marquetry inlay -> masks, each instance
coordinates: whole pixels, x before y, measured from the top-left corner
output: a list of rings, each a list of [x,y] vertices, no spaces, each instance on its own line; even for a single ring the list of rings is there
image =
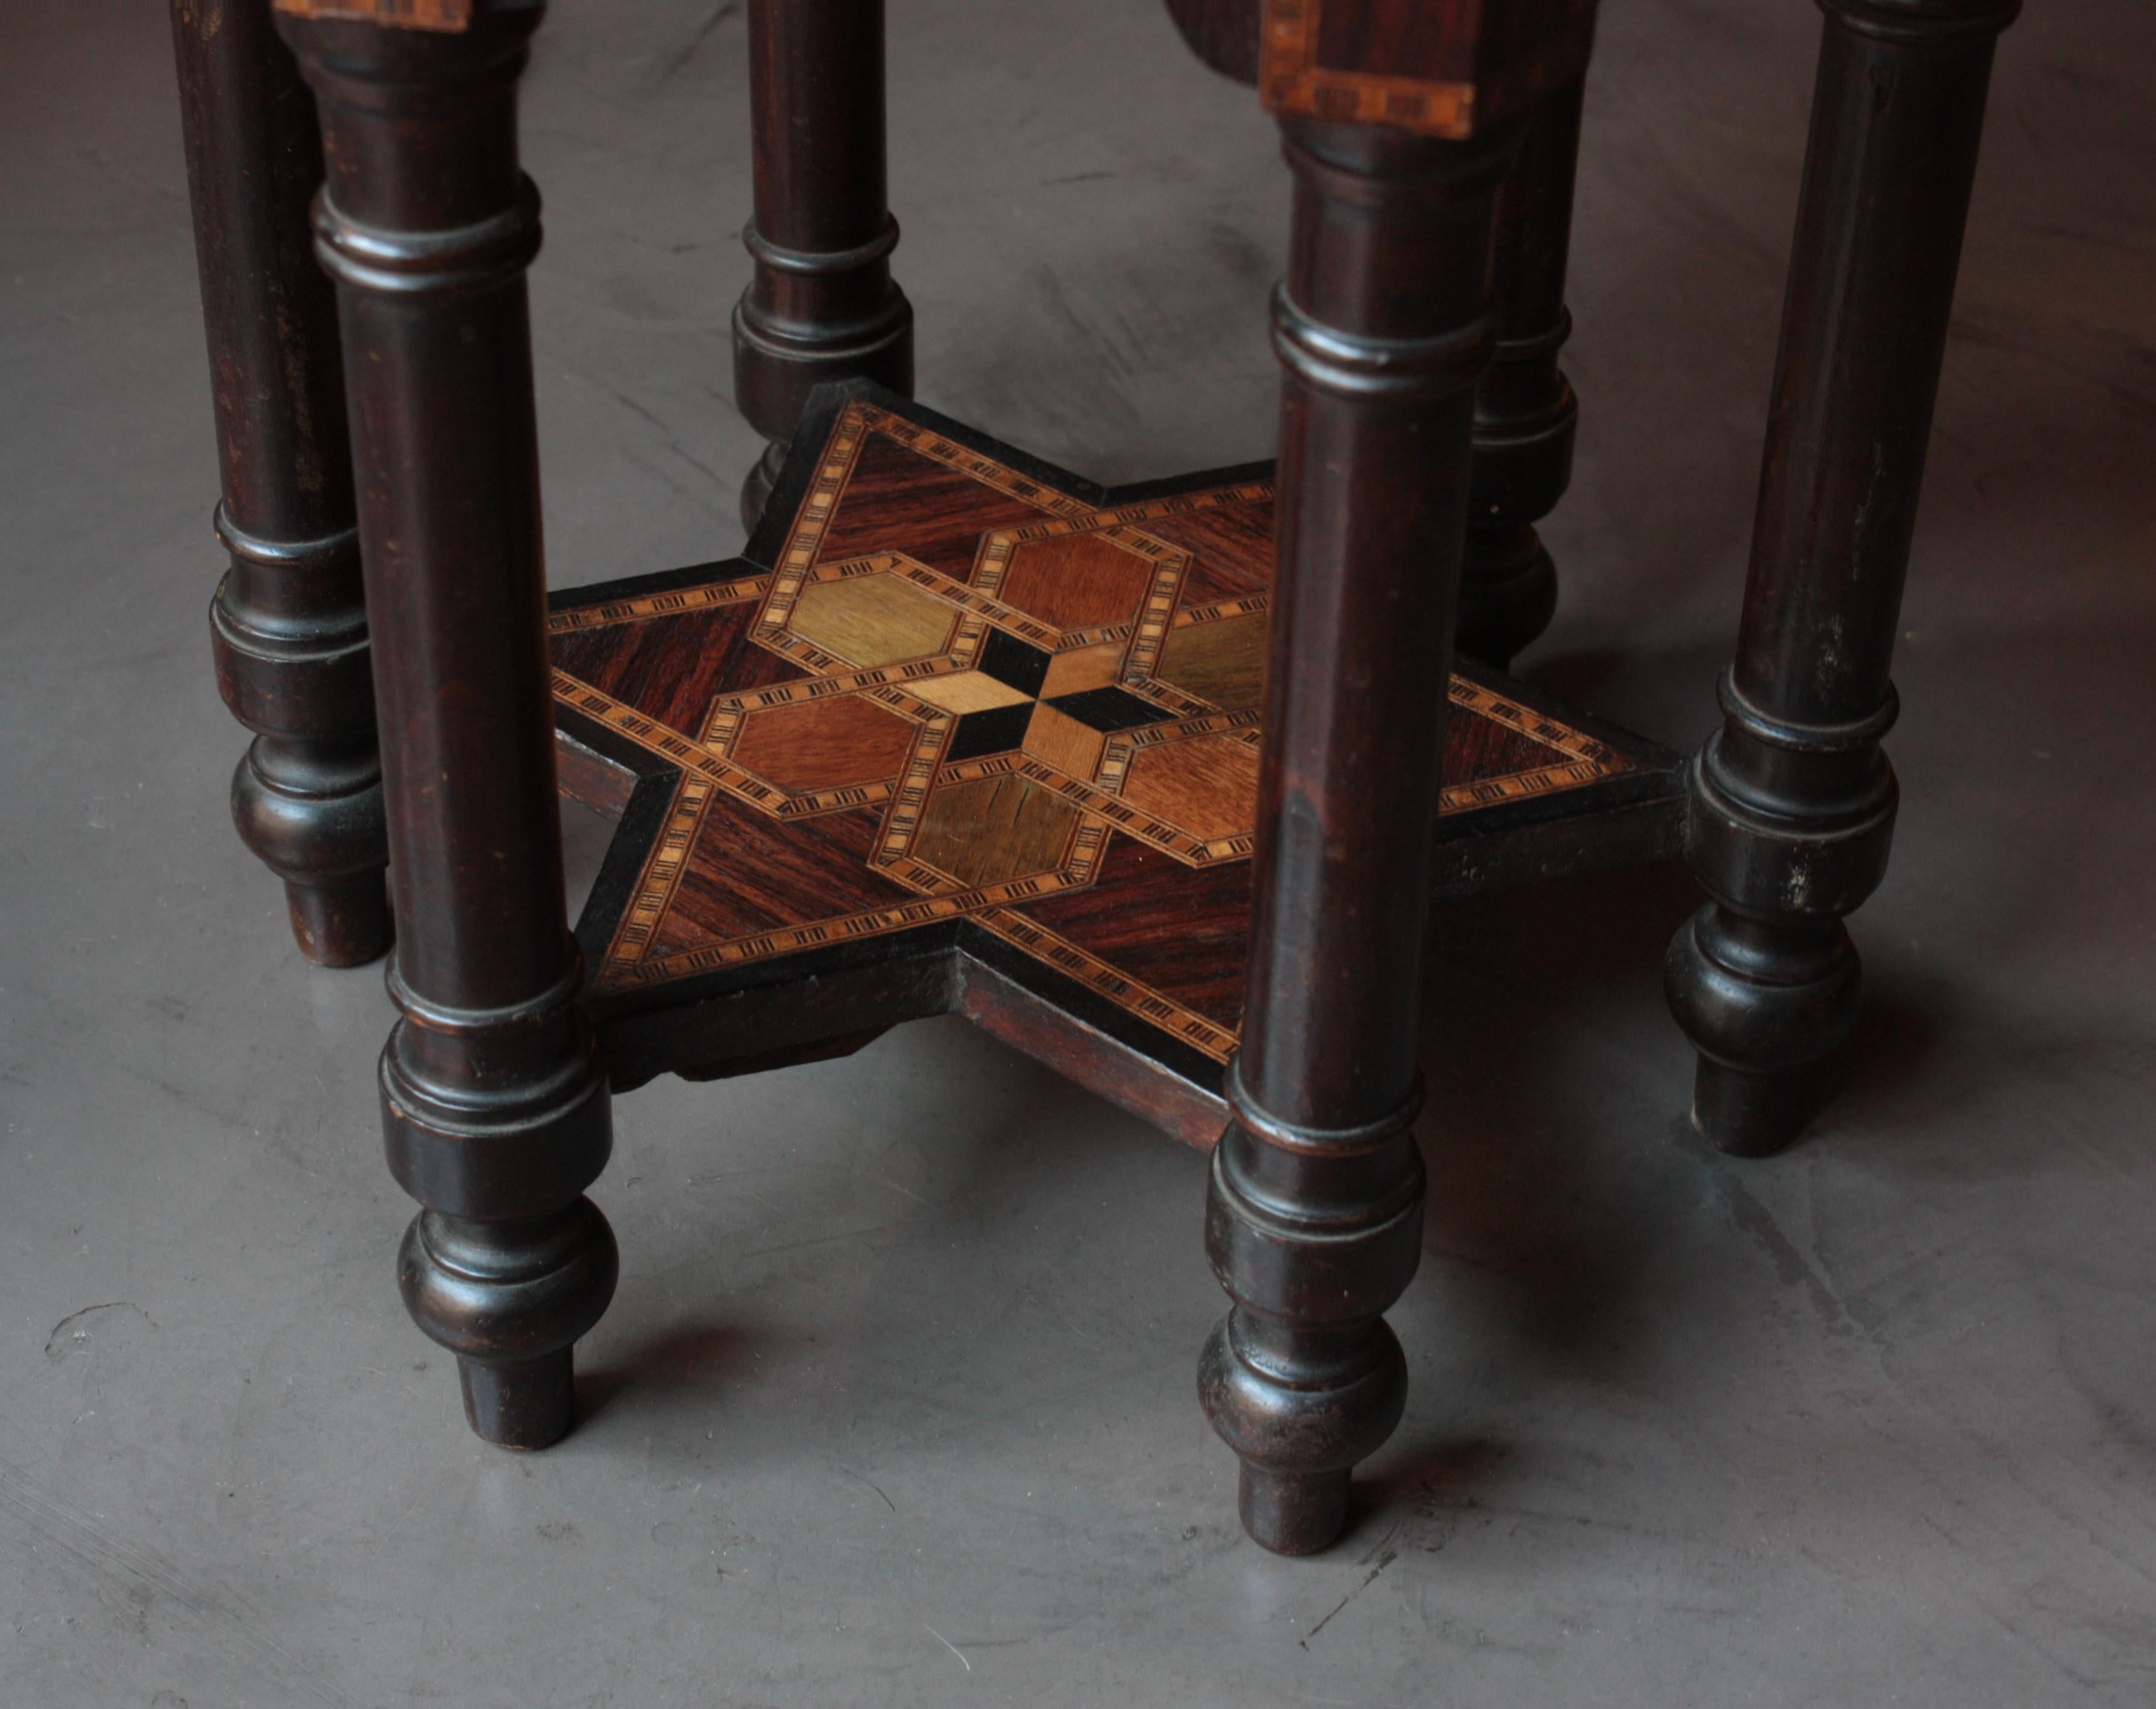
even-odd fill
[[[962,918],[1218,1062],[1233,1049],[1257,790],[1270,577],[1271,487],[1248,480],[1119,505],[1097,506],[886,408],[856,399],[839,413],[767,573],[733,564],[709,582],[574,604],[552,618],[557,701],[679,770],[671,803],[603,952],[598,988],[623,991]],[[1573,788],[1633,768],[1630,757],[1477,683],[1454,679],[1455,725],[1442,811],[1466,812]]]

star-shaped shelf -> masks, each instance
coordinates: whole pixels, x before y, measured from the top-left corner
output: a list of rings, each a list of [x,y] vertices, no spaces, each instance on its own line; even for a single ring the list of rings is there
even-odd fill
[[[1210,1144],[1224,1118],[1220,1079],[1240,1024],[1266,651],[1274,500],[1266,464],[1109,491],[1034,461],[893,395],[859,384],[819,392],[743,558],[556,594],[549,624],[562,789],[620,822],[578,931],[592,968],[591,995],[617,1086],[670,1070],[701,1078],[844,1053],[897,1021],[953,1011],[1193,1142]],[[1434,889],[1450,896],[1673,853],[1683,807],[1676,757],[1493,675],[1464,667],[1454,675]]]

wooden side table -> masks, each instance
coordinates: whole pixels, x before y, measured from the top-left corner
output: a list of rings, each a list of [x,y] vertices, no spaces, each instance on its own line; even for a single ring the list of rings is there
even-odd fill
[[[1671,952],[1671,998],[1702,1055],[1696,1119],[1730,1151],[1773,1150],[1801,1121],[1802,1075],[1854,1014],[1857,965],[1841,921],[1879,880],[1892,815],[1887,665],[1994,38],[2015,9],[2000,0],[1830,0],[1739,660],[1724,684],[1725,726],[1692,766],[1499,674],[1548,619],[1556,581],[1533,527],[1563,491],[1577,405],[1560,372],[1564,254],[1593,0],[1528,0],[1502,10],[1436,0],[1171,0],[1194,46],[1261,86],[1296,180],[1292,255],[1272,316],[1284,379],[1279,462],[1106,490],[910,403],[911,310],[891,277],[879,0],[752,0],[756,276],[735,317],[740,403],[772,444],[743,493],[752,533],[742,557],[544,598],[524,270],[539,246],[538,194],[517,167],[515,86],[541,8],[516,0],[276,0],[303,89],[259,0],[174,1],[226,474],[223,529],[234,562],[215,614],[228,698],[259,737],[243,782],[243,829],[290,884],[311,952],[350,961],[372,945],[359,921],[386,843],[398,926],[382,1094],[391,1169],[423,1208],[403,1244],[399,1280],[419,1327],[457,1355],[472,1427],[505,1446],[545,1447],[572,1424],[572,1350],[615,1286],[613,1236],[584,1193],[608,1159],[610,1096],[665,1071],[708,1078],[846,1052],[901,1020],[952,1011],[1213,1153],[1206,1241],[1231,1306],[1200,1359],[1200,1401],[1241,1462],[1244,1523],[1269,1548],[1321,1549],[1342,1527],[1350,1475],[1399,1419],[1406,1368],[1384,1316],[1419,1261],[1422,1193],[1414,1044],[1422,934],[1430,899],[1686,850],[1712,901]],[[620,822],[576,934],[562,906],[556,784]],[[382,742],[374,788],[347,535],[355,499]],[[313,248],[336,287],[343,381],[301,233],[319,157]]]

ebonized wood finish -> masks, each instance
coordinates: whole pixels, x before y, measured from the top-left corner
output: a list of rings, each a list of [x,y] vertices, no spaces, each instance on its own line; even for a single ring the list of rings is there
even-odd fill
[[[242,840],[284,880],[295,938],[307,958],[331,967],[361,964],[382,954],[392,934],[383,875],[388,857],[333,291],[312,259],[308,204],[323,175],[315,105],[273,27],[268,0],[172,0],[171,12],[222,475],[214,529],[230,558],[209,610],[217,679],[226,705],[255,738],[233,778],[232,808]]]
[[[622,822],[578,931],[594,973],[592,1001],[617,1090],[666,1070],[708,1077],[851,1048],[896,1022],[952,1010],[1194,1145],[1210,1147],[1224,1121],[1224,1070],[1242,1019],[1274,533],[1272,470],[1260,464],[1107,491],[862,382],[813,398],[763,520],[741,559],[556,593],[550,624],[563,789]],[[1449,896],[1676,852],[1682,789],[1675,756],[1472,668],[1453,678],[1430,888]]]
[[[381,1060],[384,1132],[392,1173],[423,1207],[403,1243],[398,1274],[406,1305],[424,1332],[457,1355],[470,1423],[482,1438],[514,1448],[544,1447],[572,1424],[572,1345],[602,1314],[616,1281],[616,1248],[603,1217],[583,1194],[608,1157],[611,1112],[593,1029],[578,1000],[582,961],[567,929],[543,627],[543,576],[525,269],[541,241],[537,192],[518,168],[515,92],[539,7],[477,3],[444,28],[285,15],[281,25],[320,103],[329,177],[317,203],[317,254],[339,290],[368,605],[373,625],[398,938],[388,984],[401,1012]]]
[[[884,0],[751,0],[749,13],[755,217],[743,235],[756,269],[733,319],[737,407],[771,445],[746,480],[741,502],[745,526],[755,527],[808,393],[819,382],[861,377],[905,394],[912,391],[912,308],[891,277],[889,261],[899,229],[887,207]]]
[[[1547,629],[1558,598],[1556,568],[1533,525],[1553,510],[1569,483],[1578,413],[1577,398],[1557,359],[1572,326],[1563,300],[1584,80],[1563,87],[1540,101],[1498,203],[1491,278],[1498,331],[1491,358],[1477,390],[1470,530],[1463,572],[1458,641],[1460,652],[1502,670]]]
[[[1207,1223],[1208,1256],[1234,1304],[1202,1353],[1198,1386],[1207,1416],[1240,1458],[1240,1511],[1252,1538],[1276,1552],[1306,1553],[1329,1545],[1345,1523],[1351,1469],[1389,1436],[1405,1404],[1405,1360],[1383,1316],[1419,1260],[1424,1172],[1412,1129],[1423,1101],[1415,1046],[1432,818],[1426,805],[1437,797],[1469,490],[1475,386],[1494,340],[1486,289],[1495,199],[1520,139],[1515,126],[1459,142],[1290,118],[1281,126],[1296,186],[1289,274],[1274,297],[1274,343],[1284,369],[1276,578],[1253,885],[1253,920],[1242,1041],[1227,1075],[1232,1119],[1214,1156]]]
[[[1889,670],[1997,34],[2017,15],[2019,0],[1825,0],[1825,19],[1737,659],[1719,685],[1724,720],[1693,766],[1687,859],[1709,901],[1671,943],[1666,981],[1673,1012],[1700,1053],[1692,1116],[1702,1133],[1727,1152],[1756,1157],[1786,1145],[1808,1118],[1809,1069],[1849,1033],[1859,1005],[1860,961],[1843,922],[1885,875],[1897,788],[1880,743],[1897,710]]]

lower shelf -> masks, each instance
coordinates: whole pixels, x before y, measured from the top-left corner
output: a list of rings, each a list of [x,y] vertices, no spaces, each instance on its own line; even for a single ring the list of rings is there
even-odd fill
[[[1271,565],[1270,467],[1259,464],[1110,491],[1022,455],[890,393],[858,385],[821,392],[742,558],[557,593],[549,621],[562,790],[619,822],[578,932],[592,968],[592,998],[617,1087],[669,1072],[708,1078],[848,1053],[897,1022],[953,1012],[1194,1144],[1210,1145],[1225,1119],[1220,1081],[1240,1018]],[[1677,756],[1490,673],[1464,666],[1454,675],[1434,887],[1448,896],[1672,854],[1681,835],[1684,793]]]

